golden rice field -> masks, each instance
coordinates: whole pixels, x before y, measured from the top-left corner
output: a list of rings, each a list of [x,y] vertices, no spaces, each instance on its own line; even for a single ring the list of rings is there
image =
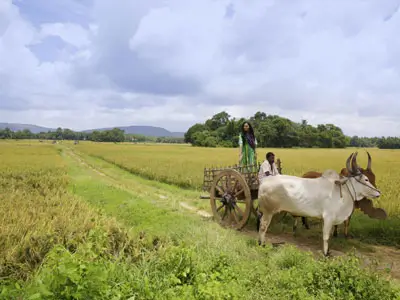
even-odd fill
[[[112,221],[100,218],[94,210],[68,192],[69,179],[67,166],[58,149],[50,144],[40,144],[36,141],[28,142],[8,142],[0,141],[0,272],[0,279],[8,278],[25,279],[42,261],[52,247],[60,243],[69,249],[76,249],[79,244],[83,242],[91,229],[103,227],[110,224],[110,228],[115,225]]]
[[[87,142],[74,146],[78,150],[113,163],[134,173],[152,179],[189,188],[201,189],[202,183],[204,166],[227,166],[236,164],[238,160],[238,149],[214,148],[200,148],[183,145],[126,144],[107,144]],[[360,166],[366,167],[368,157],[363,149],[258,149],[258,157],[261,161],[265,159],[265,154],[269,151],[273,151],[277,157],[281,159],[283,169],[281,173],[300,176],[309,170],[322,171],[329,168],[339,171],[345,166],[345,161],[352,151],[359,151],[358,162]],[[372,167],[377,179],[377,185],[383,193],[381,197],[375,201],[376,205],[385,209],[390,216],[400,215],[399,185],[400,179],[400,150],[390,150],[368,149],[372,157]]]

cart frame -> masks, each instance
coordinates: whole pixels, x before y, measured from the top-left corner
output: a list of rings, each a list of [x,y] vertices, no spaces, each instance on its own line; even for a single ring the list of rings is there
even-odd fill
[[[252,212],[257,218],[257,212],[253,203],[258,197],[259,182],[258,175],[261,163],[243,166],[237,165],[222,167],[218,167],[204,168],[204,174],[202,191],[209,193],[209,196],[201,196],[202,199],[209,199],[214,218],[214,220],[224,226],[240,230],[246,225]],[[281,160],[278,158],[276,162],[279,173],[282,174],[282,167]]]

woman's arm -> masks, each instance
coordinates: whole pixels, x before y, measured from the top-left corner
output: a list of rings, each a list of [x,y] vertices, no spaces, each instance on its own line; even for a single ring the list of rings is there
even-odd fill
[[[255,146],[256,146],[254,150],[255,160],[255,164],[257,164],[257,148],[258,142],[257,144],[257,140],[255,137]]]
[[[239,161],[241,161],[242,157],[242,155],[243,141],[241,136],[239,133]]]

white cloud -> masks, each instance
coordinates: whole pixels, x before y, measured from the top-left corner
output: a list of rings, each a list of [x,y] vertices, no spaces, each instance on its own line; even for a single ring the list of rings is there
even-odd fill
[[[399,2],[394,0],[380,1],[315,1],[218,0],[188,1],[180,0],[135,2],[124,0],[116,4],[105,0],[61,2],[57,5],[41,1],[34,5],[25,1],[14,4],[9,0],[0,0],[0,120],[7,122],[28,122],[52,127],[61,126],[80,129],[118,125],[143,124],[162,126],[172,130],[186,130],[188,126],[224,109],[237,117],[250,115],[259,110],[284,116],[299,121],[304,118],[311,123],[336,123],[349,135],[398,135],[400,128],[400,42],[396,37],[400,25]],[[42,52],[51,51],[52,44],[45,41],[50,37],[59,37],[64,43],[62,53],[52,61],[45,61],[31,50],[32,45],[42,43]]]
[[[77,24],[65,23],[47,23],[41,25],[41,29],[39,35],[41,40],[49,36],[58,36],[67,43],[68,43],[78,48],[81,48],[90,45],[89,35],[88,37],[88,31],[81,26]]]

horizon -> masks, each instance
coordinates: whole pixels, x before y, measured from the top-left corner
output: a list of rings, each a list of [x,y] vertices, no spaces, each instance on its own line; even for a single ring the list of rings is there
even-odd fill
[[[163,129],[168,131],[171,133],[181,133],[185,134],[189,128],[187,130],[181,131],[174,131],[162,126],[142,125],[128,125],[112,126],[93,128],[80,129],[76,130],[68,127],[60,127],[60,126],[56,127],[48,127],[35,124],[18,123],[0,122],[0,124],[6,124],[22,126],[35,126],[40,128],[51,129],[55,130],[58,128],[65,129],[69,129],[75,132],[91,131],[98,130],[103,129],[101,130],[108,129],[118,128],[129,127],[149,127]],[[360,138],[372,138],[391,137],[398,137],[396,136],[390,136],[386,135],[388,136],[357,136]],[[343,132],[344,135],[349,137],[353,137],[355,135],[349,135],[345,133],[347,132]],[[307,124],[315,127],[317,125],[311,124]]]
[[[182,131],[174,131],[170,130],[167,128],[158,126],[146,125],[125,125],[109,126],[93,128],[78,129],[76,130],[69,127],[63,127],[59,126],[53,127],[49,127],[36,124],[20,123],[0,122],[0,124],[6,124],[24,126],[34,126],[42,128],[53,129],[61,128],[62,129],[69,129],[76,132],[84,131],[102,129],[107,128],[111,128],[130,127],[150,127],[164,129],[173,133],[174,132],[185,132],[188,130]]]
[[[332,123],[341,128],[346,136],[400,136],[400,124],[400,44],[396,39],[396,29],[400,27],[399,2],[393,0],[383,2],[358,0],[347,2],[306,0],[293,3],[259,0],[221,0],[215,1],[151,0],[141,3],[121,1],[116,5],[104,0],[60,0],[56,2],[17,0],[3,0],[0,5],[0,101],[0,119],[8,123],[27,123],[48,128],[68,128],[75,131],[124,126],[151,126],[164,128],[172,132],[184,132],[196,123],[201,123],[221,111],[226,111],[234,118],[248,117],[258,111],[287,118],[295,122],[305,119],[311,125]]]

